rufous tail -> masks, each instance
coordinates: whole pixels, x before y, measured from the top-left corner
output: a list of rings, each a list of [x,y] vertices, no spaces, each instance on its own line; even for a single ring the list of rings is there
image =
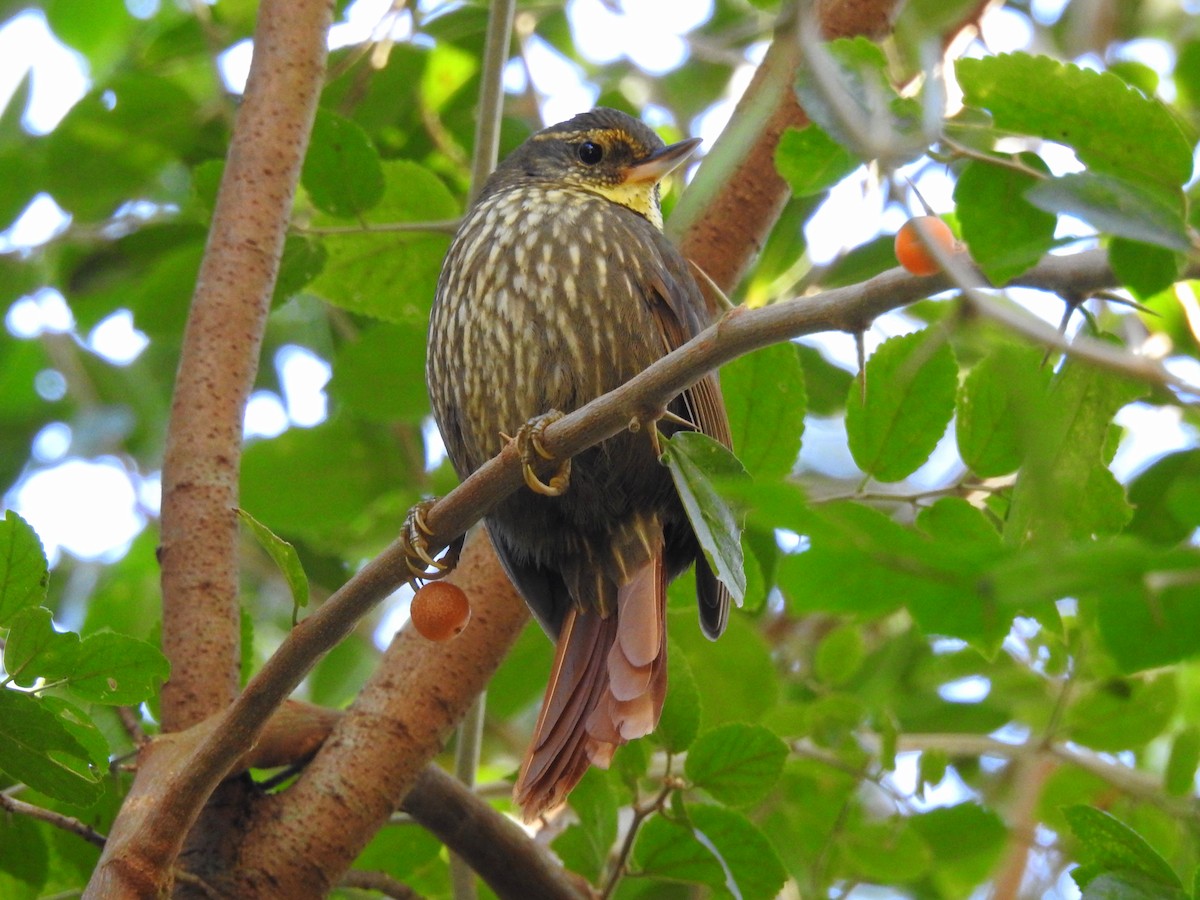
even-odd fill
[[[654,731],[661,713],[667,686],[665,605],[666,585],[661,535],[649,556],[617,589],[616,609],[605,618],[596,610],[581,611],[573,604],[563,619],[543,706],[513,792],[527,822],[562,802],[592,764],[607,768],[619,745]]]

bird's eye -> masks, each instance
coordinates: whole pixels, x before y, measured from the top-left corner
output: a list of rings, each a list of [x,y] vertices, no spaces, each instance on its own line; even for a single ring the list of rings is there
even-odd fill
[[[578,158],[586,165],[592,166],[597,164],[603,159],[604,153],[604,149],[600,144],[590,141],[584,141],[578,147]]]

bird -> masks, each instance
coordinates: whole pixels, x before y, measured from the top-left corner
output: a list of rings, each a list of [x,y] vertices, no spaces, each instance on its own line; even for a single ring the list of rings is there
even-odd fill
[[[693,428],[730,447],[730,431],[717,375],[711,372],[671,401],[656,422],[624,431],[564,462],[551,460],[540,438],[548,424],[629,380],[709,325],[703,294],[687,262],[664,234],[660,181],[692,156],[700,141],[692,138],[667,146],[647,124],[621,111],[597,108],[533,133],[498,166],[468,210],[453,239],[438,280],[428,335],[426,376],[432,407],[449,459],[462,479],[517,439],[526,485],[496,505],[483,521],[506,573],[556,647],[543,704],[514,788],[514,800],[528,822],[559,805],[591,765],[607,767],[619,745],[652,732],[660,717],[667,687],[666,590],[668,582],[695,563],[700,627],[714,641],[729,619],[730,593],[707,562],[659,454],[658,434]]]

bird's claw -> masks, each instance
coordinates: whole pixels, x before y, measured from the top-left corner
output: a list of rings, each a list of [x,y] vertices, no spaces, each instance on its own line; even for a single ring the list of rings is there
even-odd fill
[[[571,458],[561,461],[557,469],[547,482],[541,480],[534,467],[538,460],[552,461],[557,458],[546,449],[542,441],[542,435],[546,428],[563,417],[561,412],[554,410],[529,420],[521,427],[514,438],[506,438],[516,442],[522,463],[522,472],[525,483],[533,492],[546,496],[553,497],[562,495],[569,485],[571,470]]]
[[[436,498],[419,502],[410,509],[400,534],[400,539],[403,544],[405,564],[412,577],[423,580],[436,580],[442,578],[456,567],[463,543],[462,534],[454,539],[440,558],[435,558],[430,551],[428,538],[434,534],[426,522],[426,513],[437,503]]]

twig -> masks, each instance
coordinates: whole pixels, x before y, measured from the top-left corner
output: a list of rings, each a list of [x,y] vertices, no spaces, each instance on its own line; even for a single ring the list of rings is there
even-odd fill
[[[580,883],[517,825],[482,801],[447,773],[432,764],[421,772],[402,804],[402,809],[456,852],[462,854],[498,896],[506,898],[544,898],[548,900],[579,900],[587,895],[585,884]]]
[[[664,780],[664,785],[648,805],[635,805],[633,809],[633,817],[616,858],[614,859],[604,888],[601,894],[601,900],[609,900],[625,872],[632,849],[641,826],[651,815],[662,810],[671,793],[679,786],[668,775]]]
[[[347,235],[377,233],[436,233],[453,234],[461,223],[459,218],[412,222],[375,223],[364,222],[356,225],[338,226],[314,226],[293,224],[289,230],[297,233],[315,235]]]
[[[103,848],[106,842],[106,837],[95,829],[79,820],[45,808],[21,801],[4,792],[0,792],[0,808],[14,814],[26,816],[46,823],[77,836],[98,847]]]
[[[342,877],[341,886],[347,888],[374,891],[395,900],[422,900],[422,896],[411,888],[383,872],[376,871],[350,870]]]

